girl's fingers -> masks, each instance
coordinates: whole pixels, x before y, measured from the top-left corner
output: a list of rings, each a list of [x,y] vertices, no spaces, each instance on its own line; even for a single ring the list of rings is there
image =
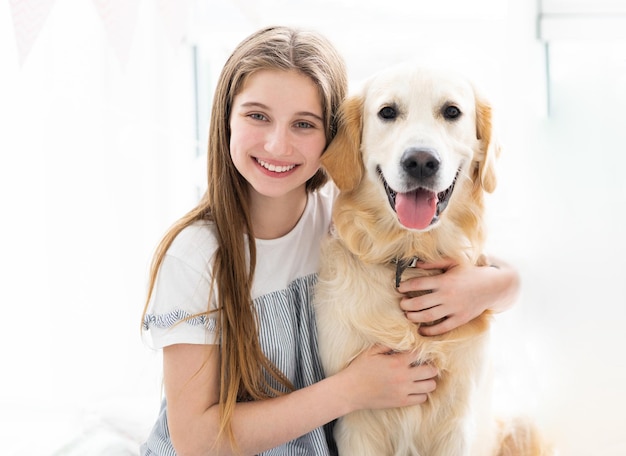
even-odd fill
[[[457,265],[457,263],[450,259],[443,259],[436,262],[425,263],[427,262],[417,262],[416,267],[423,269],[441,269],[446,270],[451,268]]]
[[[457,326],[451,318],[446,318],[440,323],[431,326],[427,326],[421,325],[418,331],[421,335],[426,337],[442,335],[452,330]]]
[[[442,304],[441,299],[438,295],[430,294],[423,295],[418,297],[405,297],[401,298],[400,303],[400,307],[403,311],[410,312],[417,312],[426,310],[437,306]]]
[[[436,288],[437,284],[437,276],[425,276],[423,277],[412,278],[401,282],[397,289],[400,293],[417,292],[424,292],[432,290]]]

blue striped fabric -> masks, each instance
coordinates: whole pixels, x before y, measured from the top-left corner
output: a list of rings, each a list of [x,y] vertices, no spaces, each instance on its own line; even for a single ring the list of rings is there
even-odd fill
[[[146,314],[143,323],[143,329],[147,331],[151,328],[159,328],[164,329],[173,327],[175,324],[184,320],[186,324],[203,326],[208,330],[215,333],[216,327],[216,322],[215,318],[211,318],[206,315],[199,315],[193,316],[189,313],[181,309],[176,309],[166,314]]]
[[[317,350],[317,334],[311,298],[317,275],[312,274],[295,280],[284,290],[276,291],[260,297],[254,300],[260,323],[260,340],[263,351],[274,364],[292,381],[296,388],[303,388],[321,380],[323,373]],[[332,423],[297,439],[261,454],[269,456],[321,456],[337,454],[332,438]],[[141,448],[141,455],[175,456],[175,452],[171,444],[167,424],[167,405],[164,399],[159,417],[147,441]],[[144,323],[148,329],[151,325],[172,325],[189,316],[183,312],[158,317],[150,316]],[[195,324],[192,320],[183,324]],[[196,324],[206,324],[197,320]]]

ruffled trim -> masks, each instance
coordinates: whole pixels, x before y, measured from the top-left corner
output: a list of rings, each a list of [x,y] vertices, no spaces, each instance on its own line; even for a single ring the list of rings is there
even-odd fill
[[[143,329],[148,330],[152,327],[163,329],[168,329],[179,323],[184,323],[196,326],[203,326],[208,330],[214,332],[216,329],[217,325],[215,317],[210,317],[206,315],[197,315],[193,316],[184,310],[176,309],[166,314],[146,314],[143,321]]]

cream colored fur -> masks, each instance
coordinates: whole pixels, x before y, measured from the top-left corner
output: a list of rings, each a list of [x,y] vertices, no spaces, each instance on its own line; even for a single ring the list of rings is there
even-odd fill
[[[446,257],[481,265],[484,236],[484,193],[493,191],[496,184],[494,163],[498,150],[492,138],[490,106],[462,76],[423,68],[396,67],[373,76],[358,94],[351,96],[342,107],[339,131],[323,157],[323,165],[341,191],[335,206],[333,232],[324,243],[320,275],[315,299],[321,357],[327,376],[342,370],[354,357],[375,343],[399,351],[413,351],[421,361],[434,364],[438,369],[437,388],[423,405],[396,409],[359,411],[339,419],[335,434],[341,456],[489,456],[500,454],[500,440],[505,439],[490,411],[491,377],[485,350],[488,345],[490,317],[488,312],[471,322],[442,336],[421,337],[417,326],[408,320],[399,307],[400,294],[396,291],[394,259],[417,257],[426,261],[435,261]],[[403,152],[412,146],[437,151],[441,165],[433,185],[438,193],[450,186],[457,174],[455,187],[447,207],[437,222],[422,230],[407,229],[401,225],[387,198],[378,170],[393,188],[406,185],[399,164]],[[443,109],[452,104],[459,108],[463,115],[453,121],[442,115]],[[381,119],[380,109],[392,105],[399,115],[392,122]],[[417,268],[408,268],[402,278],[426,272]],[[542,455],[541,449],[523,454],[514,448],[510,455]],[[515,434],[517,428],[513,426],[506,435]]]

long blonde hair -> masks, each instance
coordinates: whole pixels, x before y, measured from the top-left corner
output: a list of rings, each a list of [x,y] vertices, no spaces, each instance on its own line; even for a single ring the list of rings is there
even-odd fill
[[[286,377],[266,358],[260,347],[256,315],[252,304],[251,293],[256,261],[256,249],[248,204],[248,184],[233,165],[229,151],[230,131],[229,122],[233,99],[241,90],[247,78],[255,72],[264,69],[295,70],[311,78],[318,86],[323,109],[326,146],[336,133],[336,112],[346,94],[347,82],[345,63],[331,43],[318,33],[285,27],[269,27],[255,32],[239,44],[225,64],[216,87],[211,113],[208,150],[208,184],[206,192],[197,206],[175,223],[166,234],[158,246],[152,262],[148,294],[144,311],[145,316],[163,258],[176,236],[186,227],[198,220],[210,220],[215,227],[218,244],[213,266],[213,281],[218,287],[218,318],[220,334],[220,390],[221,432],[226,431],[234,441],[230,424],[235,404],[238,400],[263,399],[282,394],[268,383],[268,376],[289,390],[294,388]],[[306,182],[307,191],[313,191],[325,183],[327,178],[321,169]],[[211,312],[211,304],[207,303],[206,316]],[[246,233],[250,242],[244,242]],[[249,264],[245,253],[249,254]]]

